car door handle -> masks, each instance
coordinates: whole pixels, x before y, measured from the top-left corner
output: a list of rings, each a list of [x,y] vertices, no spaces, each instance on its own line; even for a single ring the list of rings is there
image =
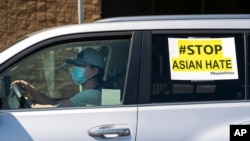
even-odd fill
[[[131,132],[129,127],[125,125],[110,124],[108,125],[103,125],[92,128],[88,130],[88,132],[89,136],[94,137],[103,137],[107,138],[123,136],[128,136],[132,133]]]

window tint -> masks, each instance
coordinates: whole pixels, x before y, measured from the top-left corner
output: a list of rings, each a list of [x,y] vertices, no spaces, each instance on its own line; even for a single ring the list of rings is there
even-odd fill
[[[104,39],[98,40],[70,42],[54,45],[39,51],[25,58],[10,68],[0,76],[1,80],[1,88],[0,88],[2,100],[2,109],[28,108],[30,107],[30,102],[39,106],[37,107],[39,108],[43,107],[41,103],[37,103],[33,96],[28,93],[30,92],[21,90],[21,93],[23,100],[12,91],[8,95],[8,90],[9,88],[8,83],[17,80],[23,80],[34,86],[40,93],[57,102],[69,99],[73,102],[78,102],[84,106],[105,105],[120,105],[122,100],[125,77],[128,60],[128,56],[131,40],[129,37],[118,39],[113,39],[109,37],[108,40]],[[72,59],[71,61],[76,59],[80,52],[84,51],[89,48],[95,50],[102,56],[104,60],[102,79],[98,85],[90,88],[101,92],[97,100],[90,94],[85,101],[81,101],[86,97],[82,95],[76,96],[76,95],[86,90],[83,85],[76,85],[72,79],[72,67],[76,66],[78,67],[85,68],[85,77],[89,77],[86,79],[91,79],[94,73],[87,73],[87,69],[100,68],[99,64],[89,64],[90,68],[77,64],[70,64],[66,63],[65,59]],[[52,107],[60,106],[60,104],[56,103]],[[81,106],[79,105],[68,105],[71,106]],[[85,95],[91,92],[89,90],[86,94]],[[86,51],[84,56],[87,56]],[[94,59],[89,59],[93,61]]]
[[[244,40],[243,35],[237,34],[190,34],[186,35],[174,34],[153,34],[152,63],[152,102],[173,102],[196,101],[227,100],[245,99],[245,89],[244,84],[245,80],[244,73]]]
[[[248,97],[246,98],[250,99],[250,92],[249,94],[250,88],[250,76],[249,72],[250,68],[250,57],[249,59],[250,55],[249,57],[250,53],[250,48],[249,50],[250,44],[249,45],[250,41],[250,37],[248,34],[247,41],[248,39],[247,44],[248,42],[247,46],[248,44],[247,48],[248,54],[247,52],[248,55],[247,60],[248,58],[247,69],[248,71],[247,72],[248,80],[247,78],[248,82],[247,85],[248,85],[247,89],[248,87],[248,96],[247,94]]]

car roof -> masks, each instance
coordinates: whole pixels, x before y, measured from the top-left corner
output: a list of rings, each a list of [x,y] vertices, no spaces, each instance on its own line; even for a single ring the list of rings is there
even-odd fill
[[[124,31],[147,30],[158,30],[169,29],[173,30],[184,29],[250,29],[250,15],[244,15],[181,15],[173,16],[175,15],[163,16],[143,16],[125,17],[121,17],[105,19],[100,20],[93,23],[89,23],[70,25],[66,25],[42,30],[28,35],[22,40],[11,47],[0,53],[0,64],[2,64],[5,60],[32,45],[42,41],[48,39],[60,36],[75,34],[84,33],[98,33],[103,32]]]
[[[100,23],[109,22],[119,22],[136,21],[148,21],[165,20],[194,20],[211,19],[246,19],[250,19],[250,14],[197,14],[199,15],[195,14],[197,15],[160,15],[156,16],[150,15],[152,16],[137,16],[121,17],[117,17],[102,19],[95,22],[102,22]]]

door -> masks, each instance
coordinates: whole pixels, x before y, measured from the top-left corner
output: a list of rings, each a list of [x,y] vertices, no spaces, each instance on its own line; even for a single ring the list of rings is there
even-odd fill
[[[140,87],[145,88],[140,90],[139,95],[138,120],[137,141],[151,140],[164,141],[168,140],[173,141],[228,141],[230,136],[230,125],[249,124],[250,118],[250,102],[247,98],[248,90],[246,86],[247,79],[245,71],[246,67],[245,56],[246,39],[240,31],[223,31],[217,30],[205,31],[201,30],[191,31],[181,31],[171,32],[173,31],[151,32],[145,32],[143,43],[143,59],[141,73]]]
[[[135,140],[137,120],[137,95],[139,70],[140,48],[140,34],[131,32],[121,33],[116,32],[107,34],[103,33],[95,34],[85,34],[62,36],[57,38],[47,39],[43,42],[27,48],[26,50],[11,58],[4,64],[5,68],[1,68],[0,81],[1,104],[0,119],[0,132],[1,140],[26,140],[68,140],[87,140],[91,141],[98,140]],[[96,64],[91,63],[85,66],[97,68],[99,73],[98,77],[102,79],[98,86],[94,88],[88,88],[92,91],[101,91],[99,104],[92,103],[92,96],[86,97],[85,104],[81,106],[75,105],[74,101],[80,101],[84,98],[76,95],[86,90],[84,85],[86,81],[79,85],[75,84],[71,77],[72,68],[78,64],[68,64],[67,60],[75,60],[80,56],[80,52],[84,51],[83,60],[87,54],[87,49],[95,50],[103,59],[103,64],[98,63]],[[22,81],[26,82],[23,87],[29,86],[29,89],[32,85],[32,90],[27,90],[23,89],[18,84],[18,91],[15,91],[15,85],[10,90],[10,84],[16,81]],[[40,101],[44,97],[53,100],[55,104],[47,104]],[[34,90],[42,96],[37,99],[31,94]],[[71,104],[62,105],[61,102],[69,100]],[[91,79],[98,75],[93,75],[86,80]],[[91,62],[99,59],[91,58]],[[86,75],[86,69],[84,74]]]

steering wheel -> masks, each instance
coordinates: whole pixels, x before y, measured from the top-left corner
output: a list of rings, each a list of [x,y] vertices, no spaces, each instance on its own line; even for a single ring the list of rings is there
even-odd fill
[[[13,84],[15,85],[12,85],[12,89],[15,95],[18,99],[19,100],[20,108],[31,108],[31,100],[27,99],[25,99],[25,98],[21,92],[21,91],[18,85],[17,84]]]

